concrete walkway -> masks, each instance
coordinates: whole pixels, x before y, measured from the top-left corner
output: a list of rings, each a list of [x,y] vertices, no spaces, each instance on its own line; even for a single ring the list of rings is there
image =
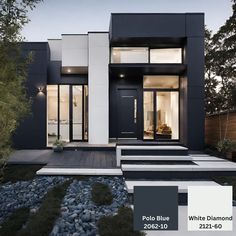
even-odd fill
[[[85,150],[71,151],[64,151],[61,153],[54,153],[52,150],[49,149],[45,150],[18,150],[12,153],[8,161],[9,164],[45,164],[49,168],[103,168],[116,168],[116,155],[115,151],[93,151],[95,150],[89,151]]]

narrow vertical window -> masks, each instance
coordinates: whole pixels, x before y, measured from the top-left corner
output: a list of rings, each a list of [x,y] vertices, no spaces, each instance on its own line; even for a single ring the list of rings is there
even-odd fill
[[[47,142],[49,146],[51,146],[57,138],[58,134],[58,86],[56,85],[48,85],[47,88]]]
[[[67,142],[71,141],[70,140],[69,133],[69,128],[70,124],[69,119],[70,115],[69,117],[69,85],[60,85],[60,107],[59,111],[60,129],[60,140]]]
[[[82,140],[83,136],[82,138],[83,117],[82,115],[83,103],[83,96],[82,98],[83,90],[83,86],[72,86],[72,100],[73,98],[72,107],[72,123],[73,135],[72,139],[75,140]]]

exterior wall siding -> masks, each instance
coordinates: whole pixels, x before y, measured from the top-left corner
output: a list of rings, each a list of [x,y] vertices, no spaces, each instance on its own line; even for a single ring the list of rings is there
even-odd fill
[[[187,145],[190,150],[199,150],[203,149],[204,145],[204,120],[205,116],[204,107],[204,14],[196,15],[198,14],[186,14],[186,34],[187,38],[185,50],[185,62],[187,65],[187,129]]]
[[[28,97],[32,100],[31,114],[26,117],[21,123],[14,135],[13,140],[14,148],[21,149],[42,149],[46,147],[46,120],[46,96],[47,74],[47,68],[49,57],[48,43],[22,43],[22,51],[25,56],[31,51],[33,52],[33,61],[29,68],[28,73],[28,77],[26,82],[27,92]],[[38,88],[40,87],[44,88],[45,94],[39,94]]]
[[[109,33],[89,33],[88,39],[89,49],[89,66],[88,77],[89,99],[89,109],[88,115],[89,117],[88,122],[89,136],[88,134],[90,144],[107,144],[109,140],[109,77],[108,67],[109,61]]]
[[[228,114],[215,115],[207,116],[205,120],[205,143],[209,145],[216,145],[219,140],[224,138],[224,136],[229,139],[234,140],[232,141],[236,142],[236,111],[229,113],[228,122],[227,132],[226,132],[227,115]],[[225,136],[225,135],[225,131],[227,135]]]
[[[49,39],[48,42],[50,50],[50,61],[61,61],[62,59],[62,40],[60,39]]]
[[[88,35],[62,35],[62,66],[65,67],[87,67],[88,65]]]

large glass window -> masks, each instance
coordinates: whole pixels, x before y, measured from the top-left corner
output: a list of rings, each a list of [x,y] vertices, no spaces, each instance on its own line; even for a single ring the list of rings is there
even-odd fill
[[[58,134],[58,86],[56,85],[48,85],[47,88],[47,134],[48,144],[51,145],[52,145],[57,138]]]
[[[179,88],[179,76],[167,75],[162,76],[156,75],[146,75],[148,76],[144,76],[143,83],[143,87],[148,89],[152,88],[157,89],[164,89],[162,88],[169,89],[175,89]]]
[[[48,146],[51,146],[57,138],[66,142],[70,142],[86,140],[88,139],[88,85],[48,85],[47,88],[47,134]]]
[[[166,49],[150,49],[150,63],[182,63],[182,49],[180,48],[170,48]]]
[[[149,52],[148,48],[134,47],[114,47],[112,48],[111,57],[111,63],[149,63]]]

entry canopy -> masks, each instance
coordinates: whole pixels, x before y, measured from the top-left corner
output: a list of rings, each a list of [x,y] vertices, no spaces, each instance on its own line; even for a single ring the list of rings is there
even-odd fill
[[[110,73],[113,75],[118,75],[122,74],[131,75],[178,75],[183,75],[186,70],[186,65],[184,64],[138,64],[140,63],[133,64],[129,64],[125,63],[127,64],[110,64]]]

